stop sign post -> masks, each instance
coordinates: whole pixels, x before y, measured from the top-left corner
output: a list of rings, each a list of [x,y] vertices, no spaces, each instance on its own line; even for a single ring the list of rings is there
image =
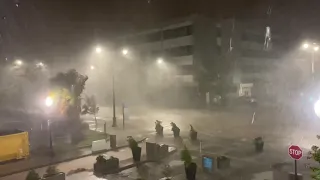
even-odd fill
[[[295,165],[295,179],[298,180],[297,171],[297,160],[301,159],[301,158],[303,155],[302,149],[299,146],[295,145],[291,145],[288,149],[288,153],[290,157],[294,159]]]

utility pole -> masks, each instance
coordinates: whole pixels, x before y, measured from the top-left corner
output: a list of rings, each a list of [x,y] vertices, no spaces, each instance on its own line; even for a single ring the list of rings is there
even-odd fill
[[[312,51],[311,67],[312,75],[312,79],[314,82],[315,78],[315,70],[314,66],[315,60],[315,54],[314,53],[316,52]]]
[[[47,120],[48,126],[49,140],[50,155],[53,156],[54,156],[53,144],[52,135],[51,124],[50,119]]]
[[[123,129],[125,129],[125,105],[123,103],[122,107],[123,115]]]
[[[114,81],[114,74],[112,77],[112,84],[113,98],[113,122],[112,127],[117,127],[116,113],[115,106],[115,96]]]

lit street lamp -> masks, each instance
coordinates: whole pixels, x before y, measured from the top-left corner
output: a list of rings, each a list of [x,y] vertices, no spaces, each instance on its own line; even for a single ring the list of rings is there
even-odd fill
[[[50,119],[48,117],[47,122],[49,134],[49,144],[51,155],[54,155],[53,148],[52,136],[51,127]],[[46,96],[45,102],[45,106],[46,104],[47,108],[51,108],[53,104],[53,100],[52,97],[48,96],[47,98]]]
[[[115,106],[115,95],[114,80],[115,78],[114,77],[113,64],[112,67],[112,86],[113,102],[113,120],[112,127],[117,127],[116,111]],[[97,47],[96,49],[96,53],[99,53],[97,54],[101,53],[102,50],[101,47]],[[122,52],[124,55],[128,53],[128,50],[124,49],[123,50]],[[92,67],[91,65],[91,69],[94,69],[93,65]]]
[[[129,52],[128,49],[123,49],[122,52],[122,53],[125,57]]]
[[[93,70],[96,68],[94,66],[90,66],[90,69]]]
[[[319,119],[320,117],[320,100],[317,100],[314,105],[314,109],[315,113]]]
[[[315,67],[314,69],[315,61],[315,53],[319,51],[319,46],[315,43],[313,43],[311,47],[312,47],[311,54],[312,55],[311,62],[311,69],[312,77],[313,81],[315,77],[314,73],[315,75]],[[302,46],[304,50],[308,50],[310,46],[308,43],[304,43]]]
[[[20,66],[24,63],[20,60],[16,60],[15,63],[16,65]]]
[[[162,58],[158,58],[157,61],[158,64],[163,64],[163,59]]]
[[[95,50],[97,54],[98,53],[101,53],[102,52],[102,48],[98,46],[97,46]]]
[[[49,95],[45,100],[45,104],[49,109],[53,104],[53,100]]]

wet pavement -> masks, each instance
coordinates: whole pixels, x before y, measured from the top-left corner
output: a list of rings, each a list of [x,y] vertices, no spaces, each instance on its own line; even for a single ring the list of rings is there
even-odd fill
[[[75,170],[79,168],[84,168],[91,171],[93,170],[93,165],[96,161],[96,159],[97,155],[94,155],[90,156],[74,160],[57,164],[56,166],[61,172],[65,172],[66,174],[72,170]],[[128,148],[124,148],[117,151],[110,151],[106,153],[102,153],[105,155],[109,157],[113,156],[119,158],[120,164],[121,168],[122,167],[131,163],[132,163],[132,154],[130,149]],[[2,180],[17,180],[24,179],[26,176],[28,172],[26,171],[27,172],[18,173],[13,175],[0,178]],[[39,168],[35,170],[41,175],[44,174],[47,167],[42,167],[44,168]],[[87,173],[89,177],[84,177],[82,178],[94,179],[94,178],[91,173]],[[144,156],[145,152],[145,147],[143,143],[142,148],[142,156]],[[76,176],[77,177],[79,175],[71,175],[70,177]],[[69,179],[69,175],[68,178],[66,179]],[[100,178],[95,178],[98,179]]]
[[[298,145],[304,149],[304,158],[300,161],[303,166],[311,161],[306,159],[308,152],[312,145],[320,143],[316,136],[319,133],[320,121],[311,115],[306,115],[297,109],[294,110],[290,109],[270,107],[266,108],[260,107],[255,109],[251,108],[245,108],[220,111],[183,109],[158,109],[146,108],[149,110],[130,110],[130,118],[126,123],[126,127],[129,127],[129,131],[136,132],[140,130],[141,132],[154,131],[154,123],[155,119],[163,121],[164,133],[166,135],[172,136],[170,122],[176,123],[179,127],[183,136],[188,136],[189,124],[192,124],[195,130],[198,131],[198,136],[202,143],[202,152],[225,155],[238,161],[237,165],[243,172],[245,168],[254,170],[247,173],[258,173],[272,170],[272,165],[285,162],[293,163],[287,153],[289,145],[294,144]],[[259,155],[254,152],[253,139],[260,136],[264,138],[265,144],[265,152]],[[107,114],[113,109],[107,108],[102,108],[100,118],[104,120],[107,124],[111,122]],[[311,171],[307,167],[302,170],[307,174]],[[200,147],[192,147],[196,150]]]
[[[247,108],[218,111],[206,110],[184,109],[164,109],[142,108],[129,108],[129,117],[125,122],[125,130],[122,130],[122,118],[121,110],[117,109],[118,127],[114,129],[110,128],[112,123],[112,108],[101,107],[98,116],[98,131],[103,131],[103,124],[106,123],[108,133],[117,135],[117,139],[125,138],[127,135],[154,137],[154,121],[157,120],[163,121],[165,138],[164,142],[174,143],[170,126],[170,122],[176,123],[180,129],[183,137],[187,137],[190,128],[188,124],[192,124],[195,130],[198,131],[198,136],[202,143],[202,153],[210,153],[224,155],[234,159],[234,168],[242,170],[256,167],[255,171],[247,173],[257,173],[267,171],[271,169],[272,164],[291,161],[287,154],[287,149],[290,144],[296,144],[301,146],[306,154],[313,144],[317,144],[319,140],[315,137],[318,133],[318,127],[320,127],[320,121],[300,113],[301,112],[286,109],[268,108],[256,108],[258,109]],[[265,142],[265,153],[258,155],[253,151],[252,140],[259,136],[263,137]],[[89,123],[91,129],[95,129],[95,122],[91,116],[84,116],[85,121]],[[187,145],[195,152],[200,151],[199,145]],[[88,173],[86,179],[95,179]],[[300,163],[306,163],[307,159],[303,159]],[[93,163],[88,161],[91,165]],[[86,177],[82,176],[82,179]]]
[[[286,146],[290,144],[296,144],[309,149],[313,144],[318,142],[316,136],[318,133],[318,127],[320,127],[320,121],[314,118],[309,117],[296,110],[269,108],[262,107],[257,109],[247,108],[243,108],[240,110],[229,110],[219,111],[207,110],[185,109],[164,109],[142,108],[135,108],[129,109],[129,120],[125,120],[127,134],[142,134],[154,132],[154,124],[155,120],[163,121],[163,124],[165,133],[170,134],[171,132],[170,122],[175,122],[182,131],[188,132],[190,128],[189,125],[192,124],[196,131],[203,136],[212,137],[217,137],[231,139],[239,139],[245,141],[250,141],[259,136],[263,137],[267,143],[272,143],[281,144]],[[111,119],[112,109],[101,107],[98,116],[100,120],[98,126],[98,131],[103,131],[103,124],[105,123],[110,127],[112,123]],[[122,118],[121,111],[118,110],[117,116],[119,129],[122,129]],[[88,115],[85,119],[93,129],[95,126],[94,121]],[[255,113],[254,120],[253,120],[253,113]]]

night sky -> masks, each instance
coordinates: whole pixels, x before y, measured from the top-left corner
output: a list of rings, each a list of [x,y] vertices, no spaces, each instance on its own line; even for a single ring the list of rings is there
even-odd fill
[[[17,37],[14,43],[20,45],[18,49],[25,49],[18,52],[21,54],[30,54],[35,55],[50,56],[54,54],[69,55],[80,51],[94,43],[101,41],[105,41],[125,32],[145,27],[156,22],[163,21],[173,18],[181,17],[196,13],[218,18],[236,17],[240,19],[262,19],[267,17],[266,13],[269,6],[272,6],[273,10],[271,16],[272,23],[276,31],[288,31],[308,36],[316,34],[320,30],[319,26],[320,14],[320,1],[316,0],[224,0],[19,0],[2,0],[7,1],[6,6],[10,6],[14,10],[1,14],[6,16],[13,16],[13,19],[8,18],[7,21],[13,21],[20,26],[13,36]],[[3,23],[0,27],[1,32],[5,35],[13,30],[8,30],[8,25]],[[15,2],[19,4],[19,8],[14,6]]]

